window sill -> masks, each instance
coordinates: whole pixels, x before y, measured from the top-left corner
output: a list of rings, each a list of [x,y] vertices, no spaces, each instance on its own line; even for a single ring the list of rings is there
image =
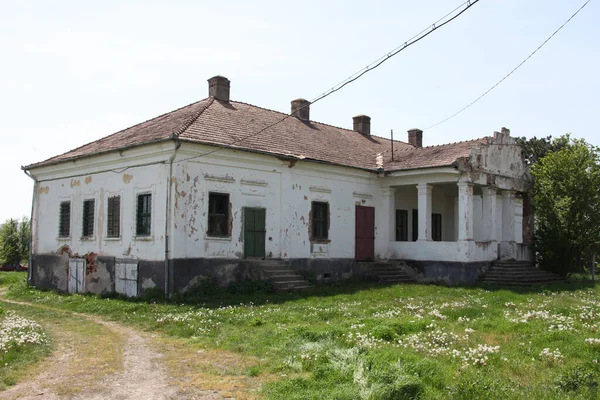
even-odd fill
[[[228,242],[232,241],[232,237],[230,236],[225,237],[211,236],[206,235],[204,238],[206,240],[211,241],[224,242]]]
[[[153,237],[150,235],[148,236],[134,236],[134,240],[137,241],[153,241]]]
[[[310,243],[313,244],[328,244],[332,241],[329,239],[310,239]]]
[[[91,242],[96,240],[96,237],[94,236],[88,236],[84,237],[80,237],[80,241],[83,241],[81,242],[87,241]]]
[[[67,236],[69,237],[57,237],[56,240],[59,241],[71,241],[71,236]]]
[[[108,237],[104,238],[104,241],[107,242],[112,242],[110,241],[115,242],[120,241],[123,239],[120,236],[118,237]]]

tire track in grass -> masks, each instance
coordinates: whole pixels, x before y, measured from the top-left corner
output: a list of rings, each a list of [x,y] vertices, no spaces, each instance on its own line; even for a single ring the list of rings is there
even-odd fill
[[[2,302],[25,307],[32,307],[77,318],[71,324],[90,323],[100,326],[116,338],[102,345],[107,345],[122,356],[118,371],[102,373],[103,357],[87,360],[91,365],[81,365],[81,346],[77,346],[75,334],[64,325],[50,326],[57,348],[51,357],[41,363],[36,370],[38,374],[0,394],[0,399],[21,399],[25,400],[42,399],[86,399],[98,400],[102,399],[135,400],[181,400],[185,399],[214,400],[224,399],[219,392],[199,390],[194,393],[188,391],[184,394],[169,383],[170,379],[161,360],[162,354],[150,348],[146,337],[135,330],[94,316],[57,309],[52,307],[2,298]],[[79,338],[83,346],[89,343],[89,338]],[[79,367],[74,372],[72,366]]]

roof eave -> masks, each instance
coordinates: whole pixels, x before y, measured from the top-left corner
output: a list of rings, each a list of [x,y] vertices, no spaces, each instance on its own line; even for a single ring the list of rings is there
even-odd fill
[[[32,169],[50,166],[68,162],[74,162],[81,159],[107,154],[115,152],[119,152],[135,148],[157,143],[166,142],[174,139],[173,135],[169,135],[169,137],[163,138],[157,140],[126,146],[108,150],[104,151],[100,151],[92,154],[86,154],[53,161],[49,162],[44,162],[36,163],[24,166],[20,166],[23,171],[29,171]]]

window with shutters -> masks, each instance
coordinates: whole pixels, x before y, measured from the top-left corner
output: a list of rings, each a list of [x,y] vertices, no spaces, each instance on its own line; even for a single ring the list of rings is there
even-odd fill
[[[311,239],[316,240],[324,240],[328,239],[328,203],[324,202],[312,202],[312,235]]]
[[[217,237],[226,237],[230,236],[229,227],[229,194],[215,193],[209,193],[208,227],[207,234],[208,236]]]
[[[396,241],[408,241],[408,210],[396,210]]]
[[[108,198],[107,215],[107,238],[116,238],[120,237],[120,196],[112,196]]]
[[[136,236],[142,237],[151,235],[151,219],[152,199],[152,195],[148,193],[143,194],[137,194],[136,211]]]
[[[93,237],[94,233],[94,224],[95,202],[94,198],[88,200],[84,200],[83,205],[83,214],[82,218],[83,222],[82,229],[82,237],[86,238]]]
[[[71,205],[71,201],[64,201],[60,203],[59,214],[59,237],[64,237],[62,238],[70,237]]]
[[[442,239],[442,214],[437,213],[433,213],[432,216],[432,240],[435,241],[441,241]]]

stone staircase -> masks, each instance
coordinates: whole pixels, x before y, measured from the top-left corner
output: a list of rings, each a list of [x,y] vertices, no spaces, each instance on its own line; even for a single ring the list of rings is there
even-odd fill
[[[564,282],[564,279],[552,273],[537,268],[530,262],[508,261],[496,261],[480,281],[483,283],[505,286],[522,286],[543,285]]]
[[[387,284],[412,283],[417,281],[402,268],[403,262],[374,262],[372,266],[369,269],[370,274],[376,277],[380,283]]]
[[[294,270],[293,270],[288,262],[277,260],[264,260],[259,264],[265,274],[267,279],[273,284],[273,288],[278,291],[297,290],[312,288],[312,285]]]

